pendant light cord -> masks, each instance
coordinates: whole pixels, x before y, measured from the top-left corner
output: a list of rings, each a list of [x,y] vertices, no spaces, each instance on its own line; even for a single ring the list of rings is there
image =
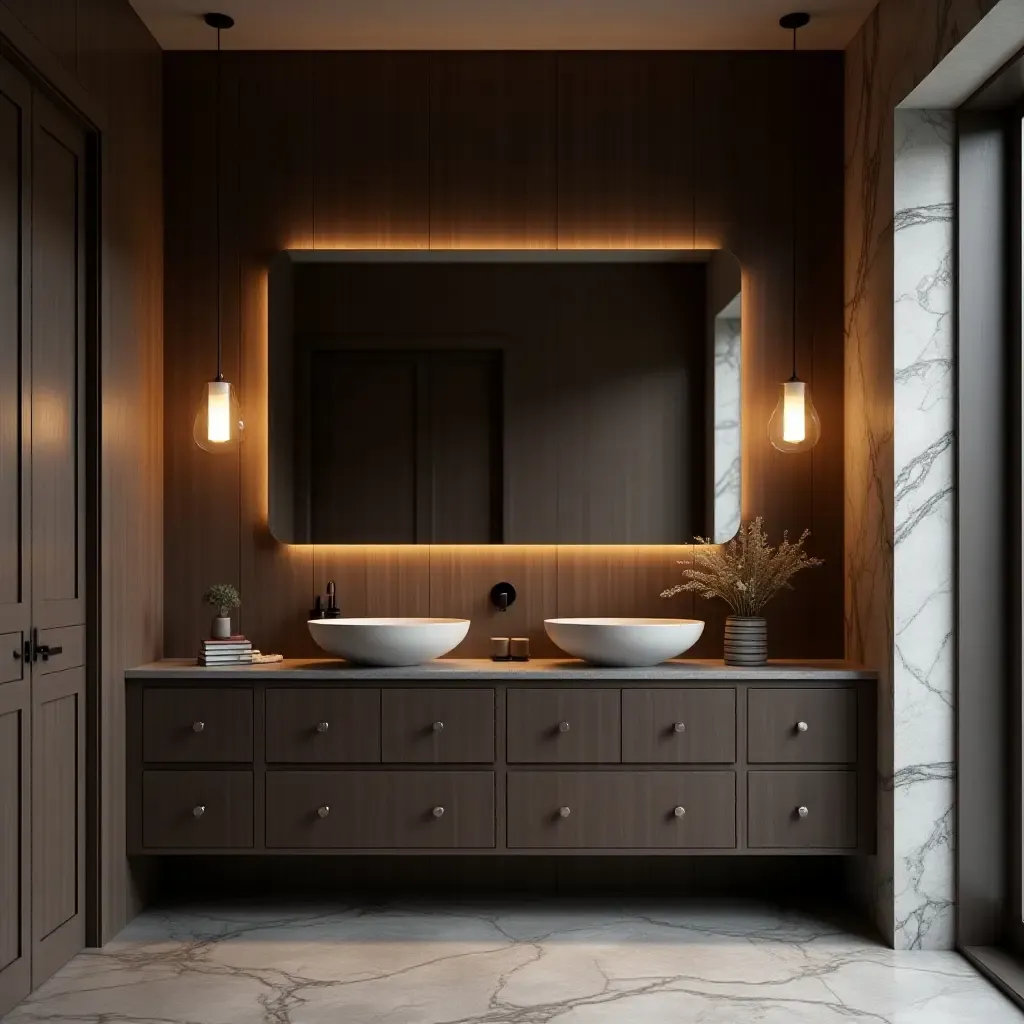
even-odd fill
[[[221,270],[222,259],[221,244],[221,132],[220,127],[222,92],[221,27],[216,28],[217,36],[215,118],[215,246],[217,265],[216,269],[217,303],[217,381],[223,381],[222,364],[222,293]]]
[[[792,28],[792,45],[790,95],[791,115],[790,127],[791,169],[791,253],[792,297],[791,323],[792,339],[792,380],[797,379],[797,184],[796,135],[797,89],[796,76],[797,27]]]

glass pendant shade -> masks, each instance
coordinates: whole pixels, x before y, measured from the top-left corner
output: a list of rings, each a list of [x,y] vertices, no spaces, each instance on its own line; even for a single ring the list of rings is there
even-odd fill
[[[194,420],[193,435],[196,444],[205,451],[215,453],[237,451],[242,439],[244,430],[239,401],[233,387],[229,382],[222,380],[212,380],[205,385],[199,407]]]
[[[781,384],[779,400],[769,422],[769,437],[772,444],[777,450],[788,453],[808,451],[819,441],[821,430],[820,421],[812,401],[809,386],[796,378]]]

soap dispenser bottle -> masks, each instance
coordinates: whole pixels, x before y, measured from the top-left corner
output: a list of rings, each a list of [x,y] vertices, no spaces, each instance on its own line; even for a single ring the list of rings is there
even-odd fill
[[[341,618],[341,612],[337,602],[335,582],[332,580],[327,583],[327,606],[324,612],[324,618]]]

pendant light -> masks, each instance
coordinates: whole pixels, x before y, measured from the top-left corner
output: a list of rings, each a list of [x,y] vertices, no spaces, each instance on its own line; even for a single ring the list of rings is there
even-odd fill
[[[217,32],[216,93],[214,113],[216,120],[215,165],[215,184],[217,320],[217,358],[215,378],[206,383],[193,425],[193,438],[198,446],[208,452],[219,453],[237,450],[243,436],[244,426],[237,397],[232,385],[224,379],[222,368],[221,232],[221,164],[220,127],[222,80],[221,31],[232,27],[235,20],[226,14],[209,13],[204,16],[205,23]]]
[[[810,17],[808,13],[796,12],[781,17],[779,24],[783,29],[792,31],[791,110],[791,200],[792,314],[791,319],[792,341],[792,377],[780,386],[780,397],[768,425],[770,442],[778,450],[784,452],[803,452],[812,449],[820,437],[820,421],[812,401],[809,386],[797,376],[797,269],[796,108],[797,101],[796,66],[797,31],[808,24]]]

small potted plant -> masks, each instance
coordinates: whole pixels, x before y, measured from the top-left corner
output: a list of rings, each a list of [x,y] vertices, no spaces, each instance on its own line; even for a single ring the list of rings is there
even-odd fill
[[[761,612],[770,599],[783,589],[792,589],[789,581],[798,571],[823,564],[822,560],[808,555],[803,549],[804,542],[810,534],[806,529],[796,543],[790,542],[786,533],[777,549],[771,546],[763,529],[763,518],[742,525],[736,537],[721,547],[704,538],[695,538],[699,546],[694,553],[694,566],[684,568],[683,575],[687,581],[662,592],[662,597],[671,597],[683,591],[692,591],[706,599],[721,598],[733,609],[725,624],[724,659],[726,664],[746,666],[766,664],[767,658],[767,623]]]
[[[204,602],[216,609],[217,615],[212,619],[211,634],[213,639],[228,639],[231,635],[231,611],[240,607],[240,596],[235,587],[229,584],[217,584],[210,587],[204,595]]]

